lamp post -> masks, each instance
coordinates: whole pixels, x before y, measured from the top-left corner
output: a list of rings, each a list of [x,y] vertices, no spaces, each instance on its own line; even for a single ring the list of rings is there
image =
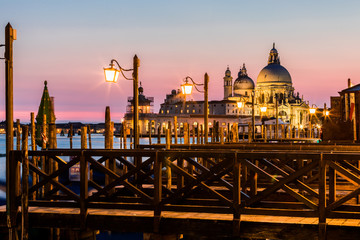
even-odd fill
[[[267,107],[266,106],[262,106],[261,108],[260,106],[260,111],[261,117],[260,115],[261,125],[261,134],[263,138],[264,125],[263,118],[263,117],[267,110]],[[266,129],[265,130],[266,132]]]
[[[114,59],[111,60],[110,67],[106,68],[104,68],[105,80],[107,82],[111,82],[116,83],[119,75],[121,73],[126,80],[132,80],[133,82],[133,122],[134,142],[134,146],[135,150],[138,147],[139,143],[139,135],[138,122],[139,118],[138,113],[139,100],[138,95],[138,70],[140,63],[140,62],[137,56],[135,55],[133,59],[133,69],[126,69],[122,68],[118,62]],[[124,75],[124,71],[132,71],[132,74],[133,78],[128,78]],[[114,63],[116,63],[119,68],[119,70],[114,67]]]
[[[310,118],[310,138],[312,138],[312,122],[313,116],[316,112],[317,107],[315,107],[317,106],[313,104],[311,108],[309,108]]]
[[[276,118],[275,133],[275,139],[278,139],[278,128],[279,124],[278,119],[278,98],[277,96],[279,95],[275,94],[275,109],[276,113],[275,114]]]
[[[252,91],[252,139],[254,142],[255,138],[255,91]]]
[[[5,59],[5,77],[6,81],[5,86],[5,94],[6,98],[5,102],[6,108],[6,180],[6,196],[7,196],[6,200],[7,222],[9,230],[9,239],[17,239],[17,235],[15,227],[16,225],[16,219],[17,209],[16,200],[12,197],[17,195],[19,190],[16,186],[11,186],[10,175],[10,171],[18,171],[15,169],[11,169],[15,166],[10,163],[10,151],[13,150],[13,41],[16,40],[16,30],[12,28],[11,24],[7,23],[5,30],[5,45],[1,44],[0,47],[5,46],[5,57],[0,59]],[[19,164],[17,164],[15,168],[19,168]]]
[[[193,85],[197,91],[203,93],[204,93],[204,126],[205,144],[209,143],[208,142],[208,87],[209,77],[207,73],[205,73],[204,78],[204,84],[199,84],[195,82],[194,81],[191,77],[187,76],[184,80],[185,83],[181,85],[181,88],[182,92],[185,96],[191,94]],[[204,90],[202,91],[197,88],[197,86],[204,86]],[[188,82],[191,81],[191,83]]]

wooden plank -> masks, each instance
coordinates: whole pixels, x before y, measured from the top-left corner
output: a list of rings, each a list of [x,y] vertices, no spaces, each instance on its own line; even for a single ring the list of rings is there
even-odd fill
[[[204,188],[210,193],[226,204],[230,206],[232,206],[232,202],[225,197],[214,190],[207,185],[201,180],[198,178],[196,178],[186,172],[182,169],[181,169],[170,161],[166,160],[172,169],[179,174],[181,174],[186,177],[192,180],[193,180],[191,187],[187,186],[179,191],[176,191],[174,195],[177,194],[176,196],[180,196],[181,194],[180,195],[176,193],[183,192],[182,190],[186,189],[187,190],[191,190],[192,188],[192,186],[200,185]],[[190,183],[187,184],[190,185]]]
[[[360,185],[360,178],[358,177],[354,174],[341,166],[337,163],[332,161],[327,161],[328,165],[337,171],[337,174],[341,175],[342,177],[351,182],[355,184]]]
[[[265,159],[259,159],[260,162],[265,165],[274,169],[276,172],[277,173],[285,177],[289,176],[289,174],[280,168],[278,168],[278,167],[267,160]],[[297,179],[295,182],[298,184],[298,187],[306,191],[313,196],[317,198],[318,198],[318,193],[310,187]]]
[[[62,184],[52,179],[51,176],[48,175],[34,166],[33,167],[32,163],[29,163],[30,168],[34,171],[39,175],[40,175],[44,178],[49,179],[45,181],[41,181],[30,189],[29,192],[33,191],[31,190],[35,190],[39,187],[47,183],[52,184],[56,186],[74,200],[78,202],[80,201],[80,199],[78,195],[77,195],[69,189]],[[55,176],[56,174],[59,170],[53,173]]]
[[[340,199],[336,201],[331,203],[326,209],[327,211],[331,211],[334,210],[342,205],[342,204],[355,197],[360,193],[360,187],[345,196],[341,197]]]
[[[299,194],[285,184],[294,180],[305,173],[316,165],[314,162],[310,164],[299,170],[293,174],[279,181],[279,180],[268,174],[267,173],[250,162],[246,160],[245,162],[249,168],[253,169],[253,170],[258,172],[272,180],[276,182],[271,186],[267,188],[255,196],[250,200],[246,204],[251,205],[265,198],[274,192],[281,188],[288,192],[290,195],[307,205],[309,207],[313,209],[317,209],[317,205],[305,197],[303,195]]]

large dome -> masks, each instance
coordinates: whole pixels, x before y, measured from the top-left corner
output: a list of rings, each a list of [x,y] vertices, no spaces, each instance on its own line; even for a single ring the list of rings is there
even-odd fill
[[[246,69],[244,64],[242,68],[240,70],[238,74],[238,78],[234,81],[233,88],[234,88],[234,92],[237,93],[237,90],[250,90],[254,89],[255,85],[253,81],[250,77],[248,77]]]
[[[292,85],[292,82],[291,77],[288,71],[284,67],[280,65],[280,59],[278,55],[278,51],[275,48],[275,42],[272,49],[271,49],[269,54],[268,65],[261,70],[258,76],[257,80],[257,84],[260,85],[267,83],[272,84],[277,83],[281,83],[288,84]]]
[[[257,80],[257,84],[266,83],[285,83],[292,84],[291,76],[290,75],[286,68],[285,68],[279,64],[274,63],[268,65],[262,69],[258,76]]]

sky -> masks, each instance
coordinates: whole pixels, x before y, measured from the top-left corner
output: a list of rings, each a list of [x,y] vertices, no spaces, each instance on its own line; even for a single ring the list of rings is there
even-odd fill
[[[146,96],[154,97],[154,111],[158,112],[160,105],[171,90],[179,88],[185,76],[191,76],[197,83],[202,83],[205,73],[209,73],[209,100],[223,100],[223,76],[228,65],[235,80],[242,63],[245,63],[249,75],[255,82],[261,69],[266,66],[269,52],[274,41],[283,66],[290,72],[295,90],[308,102],[322,108],[325,102],[329,107],[330,96],[338,96],[338,92],[347,87],[347,79],[350,78],[354,84],[360,83],[360,69],[359,65],[360,47],[360,0],[339,1],[327,0],[308,1],[276,0],[258,0],[254,1],[232,0],[186,0],[178,1],[158,0],[118,1],[72,0],[53,1],[37,0],[0,0],[0,44],[4,42],[5,27],[8,22],[17,30],[17,39],[14,43],[14,119],[19,119],[23,122],[29,122],[31,112],[37,113],[45,80],[47,80],[49,92],[55,99],[55,111],[57,122],[79,121],[86,122],[104,122],[105,107],[110,105],[112,121],[120,122],[126,109],[127,98],[132,96],[132,82],[120,77],[117,84],[104,82],[103,68],[109,65],[111,59],[116,59],[123,68],[132,68],[132,58],[136,53],[140,60],[139,77]],[[0,92],[4,92],[5,79],[4,60],[0,60]],[[0,120],[5,120],[5,95],[0,94]],[[195,100],[204,99],[201,93],[194,93],[191,97]],[[3,46],[0,50],[0,57],[4,51]]]

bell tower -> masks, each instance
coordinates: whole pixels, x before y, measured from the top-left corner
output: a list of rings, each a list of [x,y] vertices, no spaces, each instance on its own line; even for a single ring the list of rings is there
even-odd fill
[[[228,66],[226,72],[225,70],[225,75],[223,79],[224,79],[224,100],[230,98],[228,97],[232,97],[232,80],[233,78],[231,76],[231,71],[230,71]]]

